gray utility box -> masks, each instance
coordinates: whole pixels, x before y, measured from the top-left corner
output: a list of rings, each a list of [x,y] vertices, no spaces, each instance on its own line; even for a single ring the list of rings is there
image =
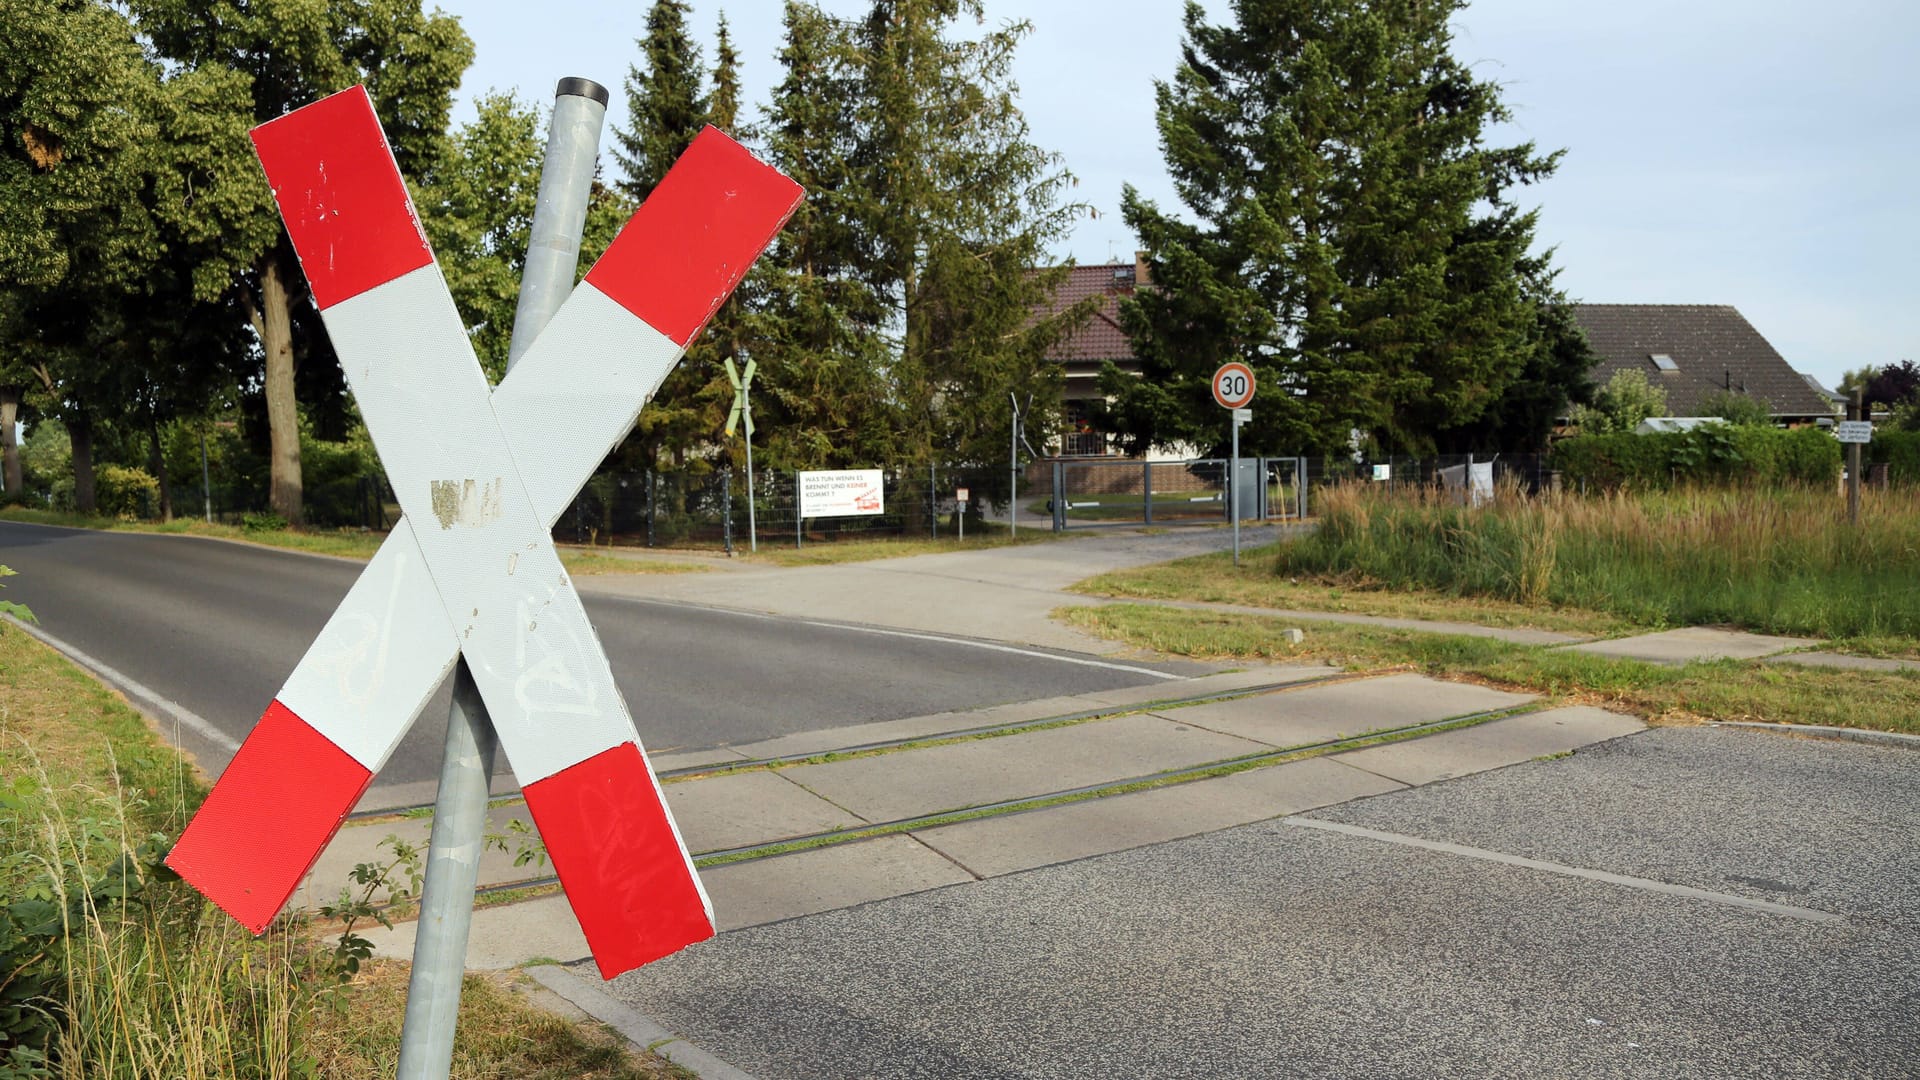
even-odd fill
[[[1261,473],[1261,460],[1257,458],[1241,458],[1237,463],[1234,473],[1232,487],[1234,500],[1238,510],[1238,518],[1243,521],[1262,519],[1264,495]]]

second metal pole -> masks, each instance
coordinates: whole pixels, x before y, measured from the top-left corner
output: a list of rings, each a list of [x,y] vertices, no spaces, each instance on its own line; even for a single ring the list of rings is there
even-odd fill
[[[447,737],[429,846],[397,1071],[400,1080],[440,1080],[449,1076],[480,855],[484,849],[486,810],[498,738],[464,658],[456,666]],[[607,90],[591,80],[571,78],[559,82],[510,347],[508,370],[550,320],[573,286],[594,166],[608,98]]]
[[[1238,419],[1230,414],[1231,450],[1227,490],[1232,528],[1233,562],[1237,568],[1240,560],[1240,538],[1238,498],[1239,490],[1239,478],[1238,474],[1239,456],[1238,430],[1240,425]]]

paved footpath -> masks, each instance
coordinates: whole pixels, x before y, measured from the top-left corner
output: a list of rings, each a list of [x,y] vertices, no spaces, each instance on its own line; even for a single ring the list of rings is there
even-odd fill
[[[1920,992],[1920,862],[1910,838],[1920,818],[1915,751],[1724,728],[1647,730],[1636,718],[1412,674],[1358,678],[1313,665],[1256,665],[1180,681],[858,726],[658,758],[668,798],[703,871],[723,931],[720,937],[602,987],[559,895],[477,911],[469,965],[494,968],[547,959],[540,981],[590,1011],[708,1076],[1134,1076],[1613,1075],[1623,1076],[1920,1075],[1916,1038],[1893,1018]],[[1049,621],[1066,585],[1096,571],[1189,554],[1204,538],[1095,539],[844,566],[595,581],[627,595],[1087,651],[1112,649]],[[1597,643],[1538,641],[1667,663],[1702,656],[1771,657],[1810,643],[1712,630]],[[351,823],[317,868],[309,898],[329,893],[392,832],[424,840],[426,822],[391,818]],[[543,873],[495,851],[482,863],[482,886],[521,885]],[[410,956],[412,926],[375,936],[382,955]],[[503,805],[494,826],[523,813]]]

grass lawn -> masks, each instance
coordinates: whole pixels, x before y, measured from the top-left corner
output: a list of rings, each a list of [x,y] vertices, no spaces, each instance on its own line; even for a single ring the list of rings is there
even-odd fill
[[[785,543],[770,534],[764,534],[758,553],[747,553],[742,545],[736,545],[736,558],[746,562],[786,566],[824,565],[1004,547],[1052,541],[1061,538],[1046,525],[1030,525],[1012,536],[1004,526],[990,523],[976,533],[976,523],[969,522],[967,535],[964,540],[952,535],[943,522],[942,535],[937,539],[930,537],[878,537],[870,539],[808,540],[804,547],[794,548],[788,535]]]
[[[1920,734],[1920,672],[1876,673],[1734,661],[1697,662],[1677,668],[1473,637],[1331,624],[1306,626],[1302,643],[1290,644],[1280,632],[1290,625],[1285,619],[1144,605],[1062,608],[1055,615],[1089,632],[1140,647],[1193,658],[1327,662],[1353,670],[1407,670],[1478,679],[1492,684],[1618,707],[1658,721],[1738,720],[1841,726]]]
[[[0,520],[98,530],[199,536],[366,561],[371,558],[385,540],[385,533],[353,529],[319,530],[249,530],[237,526],[207,523],[199,519],[178,518],[170,522],[126,522],[104,517],[62,513],[17,507],[0,508]],[[586,575],[702,572],[712,568],[696,561],[617,557],[562,547],[559,554],[570,573]]]
[[[393,1075],[407,964],[371,964],[343,980],[326,940],[307,928],[279,926],[257,940],[161,867],[158,860],[205,791],[186,759],[157,739],[142,717],[115,695],[19,629],[0,621],[0,1074],[13,1078],[67,1076],[368,1077]],[[574,1026],[511,992],[508,977],[469,977],[458,1031],[455,1076],[658,1078],[684,1075],[658,1057],[634,1052],[606,1032]]]
[[[1240,566],[1234,566],[1230,552],[1214,553],[1098,575],[1071,586],[1073,592],[1107,597],[1215,602],[1269,608],[1472,623],[1485,626],[1541,629],[1599,637],[1628,632],[1636,627],[1626,619],[1607,613],[1549,606],[1534,606],[1480,597],[1463,597],[1417,588],[1388,589],[1368,582],[1335,582],[1275,574],[1273,564],[1283,543],[1242,550]]]

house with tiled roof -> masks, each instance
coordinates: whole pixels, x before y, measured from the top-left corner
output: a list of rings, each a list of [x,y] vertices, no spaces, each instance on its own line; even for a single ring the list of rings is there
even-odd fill
[[[1668,415],[1678,417],[1700,416],[1712,396],[1729,391],[1747,394],[1765,403],[1777,423],[1809,423],[1835,416],[1833,398],[1796,370],[1733,306],[1673,304],[1576,304],[1573,312],[1598,360],[1592,376],[1596,385],[1604,385],[1620,371],[1637,370],[1666,392]]]
[[[1119,322],[1119,304],[1137,289],[1149,285],[1145,262],[1136,261],[1073,266],[1052,299],[1048,313],[1064,310],[1090,297],[1102,297],[1101,303],[1090,318],[1048,352],[1047,359],[1061,364],[1064,371],[1063,406],[1065,424],[1059,447],[1061,456],[1105,456],[1114,453],[1111,437],[1090,426],[1088,404],[1104,399],[1098,387],[1098,375],[1109,360],[1125,370],[1136,365],[1129,341]]]

